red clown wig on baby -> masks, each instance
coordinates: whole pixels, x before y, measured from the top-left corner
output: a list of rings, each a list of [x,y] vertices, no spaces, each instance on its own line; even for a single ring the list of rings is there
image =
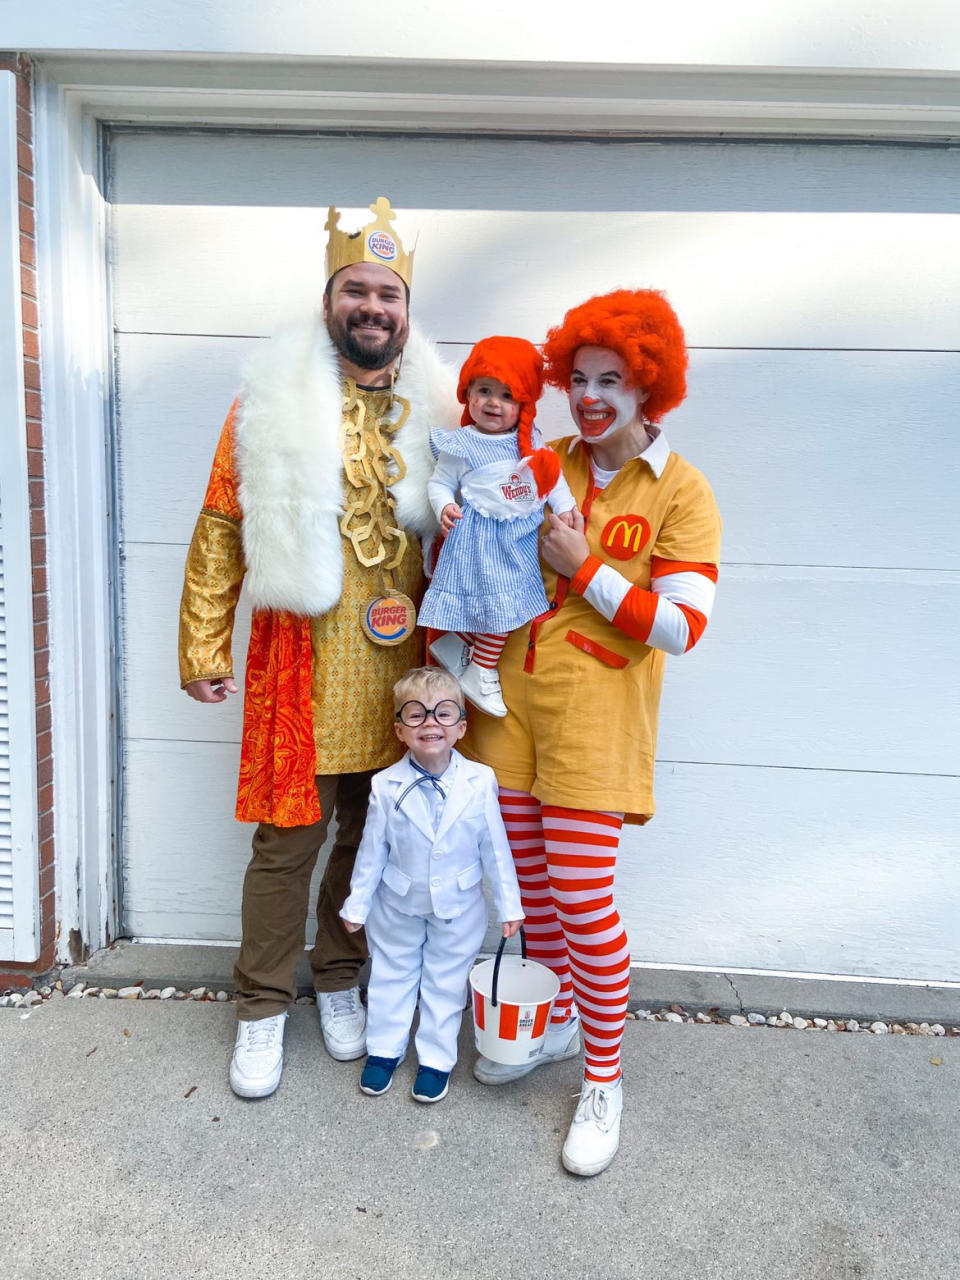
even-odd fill
[[[663,415],[682,401],[686,393],[687,352],[683,331],[675,313],[663,294],[654,290],[619,290],[590,299],[567,312],[561,324],[548,332],[544,347],[547,382],[569,392],[577,350],[587,345],[611,349],[622,357],[629,369],[631,385],[646,392],[648,397],[643,405],[643,415],[649,421],[658,422]]]
[[[483,377],[495,379],[507,387],[519,407],[517,430],[518,455],[529,460],[541,497],[550,492],[559,479],[560,467],[559,457],[552,449],[532,449],[532,430],[536,405],[543,389],[543,359],[535,346],[524,339],[504,336],[494,336],[482,340],[475,345],[461,369],[457,391],[458,401],[466,406],[471,383]],[[469,410],[465,407],[461,418],[462,425],[471,425]]]

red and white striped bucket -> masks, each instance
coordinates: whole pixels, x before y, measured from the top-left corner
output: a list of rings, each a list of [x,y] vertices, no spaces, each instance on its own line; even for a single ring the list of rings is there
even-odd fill
[[[551,969],[526,957],[526,941],[521,927],[522,956],[503,955],[503,938],[495,959],[484,961],[474,967],[469,976],[472,993],[476,1048],[482,1055],[496,1062],[508,1065],[522,1065],[537,1057],[541,1051],[553,1004],[559,992],[560,982]]]

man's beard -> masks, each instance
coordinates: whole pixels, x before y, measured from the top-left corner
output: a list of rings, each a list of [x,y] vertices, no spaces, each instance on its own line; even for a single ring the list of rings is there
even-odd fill
[[[386,341],[357,336],[354,325],[346,324],[331,315],[327,322],[328,331],[336,348],[347,361],[359,368],[371,371],[377,371],[392,365],[401,354],[409,334],[409,324],[405,322],[392,331],[385,326],[381,331]]]

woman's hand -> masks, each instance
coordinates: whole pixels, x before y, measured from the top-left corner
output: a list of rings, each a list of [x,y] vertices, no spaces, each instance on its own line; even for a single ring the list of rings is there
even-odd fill
[[[548,514],[548,528],[541,540],[541,554],[550,566],[563,576],[569,578],[573,578],[590,554],[588,543],[584,535],[584,523],[582,515],[578,510],[574,510],[572,526],[568,526],[557,516],[552,513]]]
[[[348,933],[354,933],[363,928],[363,924],[343,919],[343,926]]]
[[[517,933],[522,923],[522,920],[502,922],[502,937],[505,939],[512,937]]]
[[[444,536],[448,535],[453,527],[454,523],[462,518],[462,509],[455,503],[449,503],[441,510],[440,525]]]

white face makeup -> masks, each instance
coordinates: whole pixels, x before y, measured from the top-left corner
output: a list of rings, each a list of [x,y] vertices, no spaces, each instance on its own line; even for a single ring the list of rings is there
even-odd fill
[[[569,396],[571,415],[584,441],[588,444],[597,443],[624,429],[640,426],[640,408],[648,396],[643,391],[628,385],[628,367],[622,357],[611,349],[594,346],[583,346],[575,354]]]

